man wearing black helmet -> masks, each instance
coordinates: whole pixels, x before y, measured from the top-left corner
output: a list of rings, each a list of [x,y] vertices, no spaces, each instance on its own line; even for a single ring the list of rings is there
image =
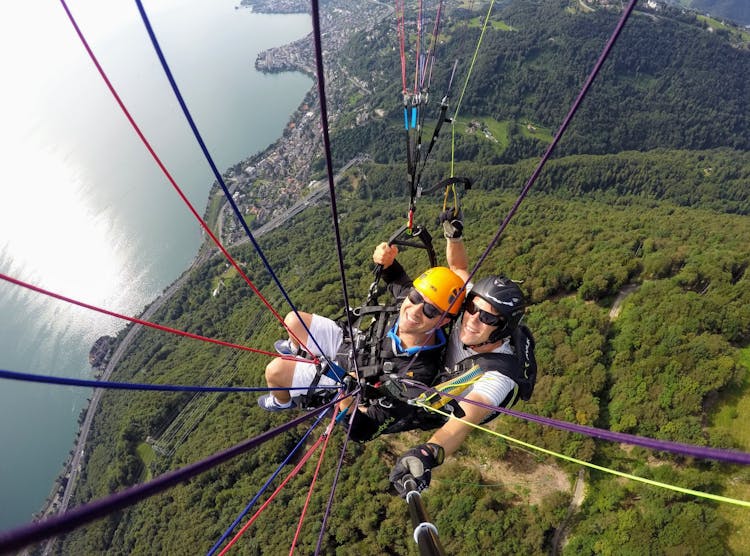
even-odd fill
[[[526,301],[518,285],[504,276],[489,276],[468,285],[464,312],[451,333],[444,361],[445,372],[441,379],[448,380],[470,372],[480,377],[460,394],[462,398],[497,407],[511,407],[519,397],[528,400],[533,390],[536,372],[534,356],[534,341],[529,329],[520,324],[526,308]],[[450,419],[437,430],[428,441],[409,450],[398,459],[390,475],[390,480],[401,494],[405,493],[404,483],[406,478],[413,478],[419,490],[426,488],[430,482],[431,470],[442,463],[445,456],[454,453],[460,446],[473,427],[466,423],[481,424],[495,418],[500,413],[466,402],[453,400],[451,404],[455,414],[464,420]],[[444,233],[447,240],[446,255],[450,268],[464,279],[468,278],[468,260],[461,236],[462,226],[460,218],[447,218],[443,216]]]

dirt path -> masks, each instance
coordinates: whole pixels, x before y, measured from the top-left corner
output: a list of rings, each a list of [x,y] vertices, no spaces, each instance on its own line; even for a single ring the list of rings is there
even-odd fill
[[[584,470],[582,467],[578,473],[573,494],[566,517],[556,530],[553,538],[551,556],[556,556],[560,553],[567,536],[567,529],[571,518],[580,508],[583,502],[585,493]]]
[[[617,296],[609,313],[609,317],[611,321],[615,320],[619,315],[621,311],[623,300],[629,295],[638,289],[640,285],[634,284],[629,284],[624,286]]]

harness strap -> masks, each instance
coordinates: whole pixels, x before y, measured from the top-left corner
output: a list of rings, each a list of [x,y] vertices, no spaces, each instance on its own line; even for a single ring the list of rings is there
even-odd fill
[[[316,391],[321,378],[325,376],[337,382],[342,382],[347,375],[346,371],[343,368],[332,361],[326,359],[325,364],[319,363],[315,365],[316,369],[316,373],[305,394],[301,397],[301,403],[303,408],[312,408],[319,407],[322,403],[326,403],[332,399],[336,392],[334,389],[320,392]]]

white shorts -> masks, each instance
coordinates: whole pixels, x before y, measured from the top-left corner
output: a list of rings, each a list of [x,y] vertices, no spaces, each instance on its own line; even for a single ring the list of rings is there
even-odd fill
[[[485,371],[479,379],[462,393],[462,397],[472,392],[482,395],[490,405],[499,406],[506,398],[510,392],[514,390],[517,386],[516,382],[498,371]]]
[[[311,339],[307,340],[307,348],[315,355],[334,359],[343,341],[343,331],[335,322],[325,317],[313,314],[309,330],[315,342]],[[310,363],[296,362],[291,387],[296,388],[308,387],[314,381],[316,374],[316,366]],[[320,377],[319,386],[334,386],[338,383],[325,375]],[[292,390],[290,394],[294,397],[306,394],[306,390]]]

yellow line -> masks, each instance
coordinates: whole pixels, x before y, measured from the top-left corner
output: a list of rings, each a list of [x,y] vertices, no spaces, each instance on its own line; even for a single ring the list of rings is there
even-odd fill
[[[452,133],[451,150],[450,178],[454,176],[455,135],[455,124],[462,101],[465,92],[476,61],[483,37],[487,28],[495,0],[491,0],[485,19],[470,66],[468,73],[461,92],[451,124]]]
[[[460,419],[461,421],[474,428],[522,446],[577,464],[635,481],[670,490],[703,498],[750,508],[750,501],[740,500],[689,489],[645,478],[604,467],[571,457],[527,443],[467,421]],[[452,419],[458,419],[449,413],[433,409],[420,403],[416,405],[435,412]]]

